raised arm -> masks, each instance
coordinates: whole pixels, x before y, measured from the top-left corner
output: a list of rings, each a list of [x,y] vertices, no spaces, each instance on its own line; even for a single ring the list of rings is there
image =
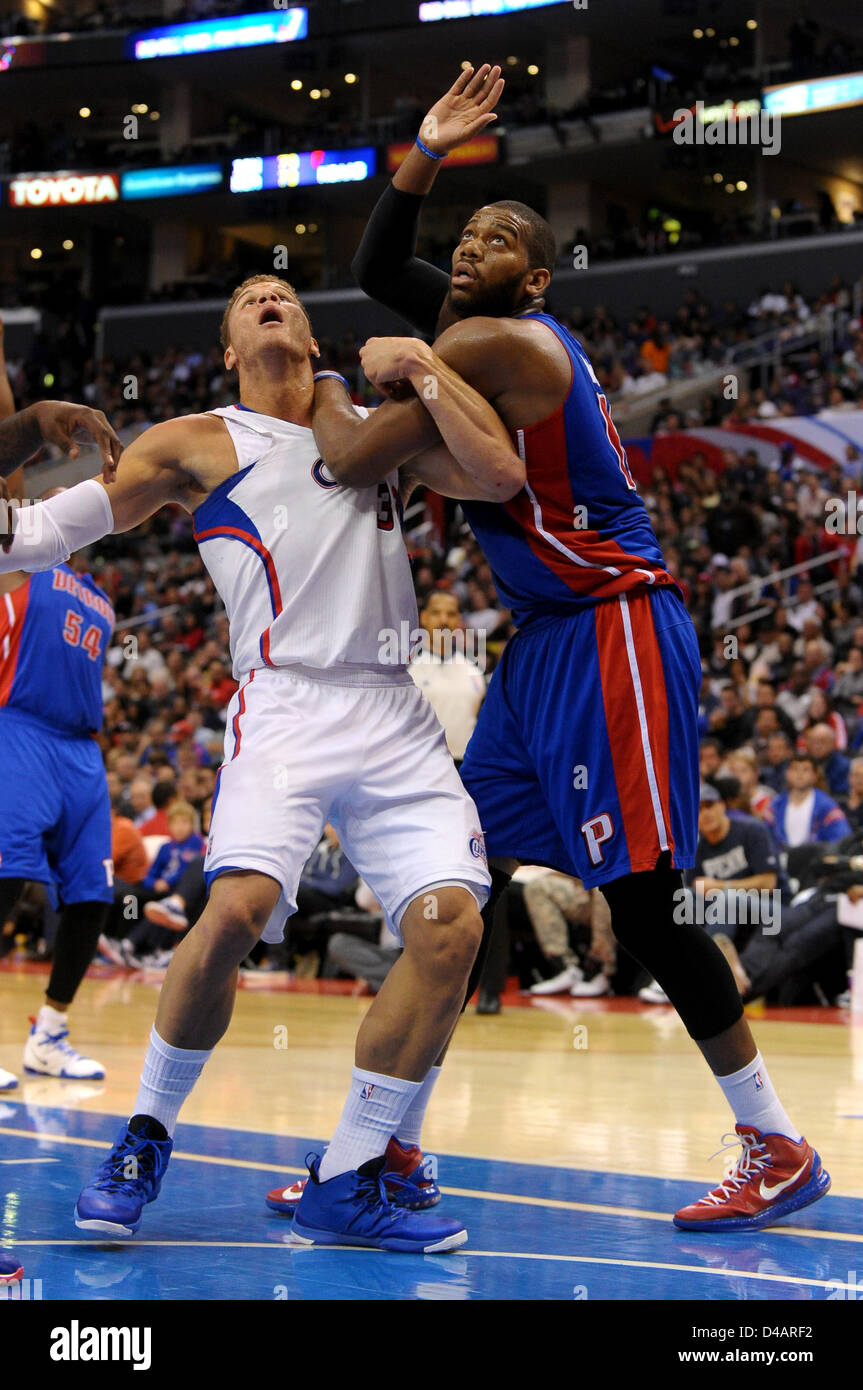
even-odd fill
[[[0,558],[0,574],[16,571],[32,572],[51,568],[69,558],[71,554],[113,532],[124,532],[139,524],[168,502],[187,503],[193,483],[181,463],[189,449],[189,421],[178,420],[155,425],[138,438],[123,454],[116,477],[107,483],[101,478],[88,479],[44,501],[12,511],[12,535],[4,541]]]
[[[498,119],[493,110],[505,86],[499,68],[484,64],[475,72],[471,67],[461,72],[450,90],[429,110],[420,127],[419,140],[430,153],[424,153],[419,144],[414,144],[372,212],[352,264],[353,275],[364,292],[398,314],[423,333],[433,337],[450,282],[446,272],[416,257],[418,223],[424,196],[430,191],[444,156]]]
[[[501,419],[488,400],[465,379],[483,353],[474,326],[465,324],[448,330],[435,351],[416,339],[372,339],[363,351],[363,361],[370,378],[383,388],[395,379],[409,380],[416,399],[386,402],[367,419],[358,418],[341,386],[327,378],[317,382],[313,416],[316,442],[331,474],[347,486],[369,486],[409,462],[412,477],[452,496],[493,501],[509,501],[525,483],[524,466]],[[385,356],[396,365],[377,368],[377,359]],[[387,349],[394,343],[403,349],[397,359]]]

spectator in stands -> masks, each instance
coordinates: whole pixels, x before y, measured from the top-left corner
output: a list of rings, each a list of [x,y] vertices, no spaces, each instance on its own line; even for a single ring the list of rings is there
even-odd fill
[[[759,770],[756,755],[750,747],[745,746],[730,752],[725,763],[729,774],[739,782],[745,811],[760,820],[769,820],[771,815],[771,807],[775,792],[768,786],[759,781]]]
[[[790,679],[777,696],[776,705],[788,715],[798,732],[802,731],[807,722],[809,704],[812,694],[810,673],[803,661],[797,661],[792,668]]]
[[[143,888],[161,894],[170,894],[188,863],[203,854],[204,842],[197,830],[197,817],[194,806],[184,801],[175,801],[167,814],[170,838],[158,851],[155,859],[143,881]]]
[[[358,882],[358,875],[341,848],[336,830],[328,823],[317,846],[304,867],[297,892],[297,912],[287,920],[285,954],[297,964],[299,974],[316,974],[324,958],[331,929],[322,919],[336,910],[352,905]]]
[[[777,835],[782,845],[791,848],[811,843],[835,843],[850,832],[850,826],[841,808],[833,798],[816,786],[819,771],[811,754],[795,754],[790,759],[786,773],[787,790],[775,798],[771,806]]]
[[[759,764],[761,780],[776,796],[786,788],[786,771],[793,752],[793,743],[784,731],[778,730],[768,736]]]
[[[739,746],[747,737],[747,719],[742,697],[739,690],[729,682],[720,690],[720,704],[709,720],[710,732],[719,740],[724,752]]]
[[[551,977],[531,987],[532,995],[545,996],[566,993],[575,997],[592,997],[608,994],[616,960],[616,953],[609,909],[602,894],[595,890],[586,889],[580,880],[555,871],[546,870],[527,880],[524,887],[524,903],[539,945],[553,973]],[[590,930],[591,944],[582,969],[578,955],[570,946],[569,925],[582,925]]]
[[[843,802],[846,816],[853,829],[863,829],[863,758],[858,757],[851,760],[849,776],[849,790]]]
[[[796,729],[793,721],[786,711],[777,704],[777,694],[776,683],[768,676],[762,676],[757,681],[755,692],[755,702],[745,711],[744,724],[747,739],[751,738],[755,730],[758,714],[763,709],[773,709],[776,713],[779,725],[792,741],[796,736]]]
[[[486,692],[485,678],[476,663],[465,652],[465,635],[457,596],[448,590],[434,589],[428,597],[420,614],[420,623],[427,640],[408,668],[413,681],[424,692],[444,729],[449,750],[458,765],[461,760],[476,723],[478,713]]]
[[[115,885],[135,885],[141,882],[147,873],[148,863],[146,850],[141,833],[130,819],[118,813],[116,804],[112,808],[112,856],[114,869]]]
[[[806,729],[804,731],[804,740],[814,726],[827,726],[832,730],[834,737],[834,746],[840,753],[848,747],[848,732],[845,720],[835,709],[833,699],[817,687],[812,693],[808,712]]]
[[[143,819],[138,827],[143,836],[170,836],[171,830],[168,813],[171,806],[177,799],[177,786],[173,779],[163,779],[155,781],[152,787],[149,814]]]
[[[714,736],[709,736],[701,740],[699,748],[700,773],[702,780],[708,780],[719,773],[723,761],[723,749],[719,739]]]
[[[845,660],[838,662],[835,668],[836,678],[831,692],[836,712],[840,713],[844,719],[855,716],[863,699],[863,650],[855,646],[851,646]]]
[[[402,950],[397,939],[389,930],[384,921],[380,906],[368,886],[360,879],[356,888],[354,900],[357,908],[368,920],[353,922],[350,930],[341,929],[329,935],[323,972],[327,977],[338,973],[356,978],[365,993],[376,994]]]
[[[837,750],[834,731],[828,723],[820,723],[807,728],[803,736],[805,749],[812,758],[827,789],[834,798],[841,798],[848,792],[850,760]]]
[[[134,825],[139,829],[153,814],[153,794],[154,784],[149,776],[138,776],[130,783],[124,801],[129,810]]]

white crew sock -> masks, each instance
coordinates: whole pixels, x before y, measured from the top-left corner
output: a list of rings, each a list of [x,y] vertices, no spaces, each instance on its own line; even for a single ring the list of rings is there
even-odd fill
[[[66,1011],[59,1011],[47,1004],[43,1004],[40,1008],[36,1020],[36,1028],[38,1033],[55,1034],[66,1029],[68,1025],[68,1017]]]
[[[173,1135],[181,1105],[192,1090],[212,1050],[192,1050],[176,1048],[164,1042],[153,1026],[141,1078],[140,1086],[133,1113],[148,1115],[159,1121],[165,1128],[169,1136]]]
[[[396,1136],[402,1144],[415,1144],[421,1147],[421,1132],[426,1111],[434,1088],[442,1069],[441,1066],[433,1066],[411,1101],[408,1109],[400,1123]]]
[[[802,1138],[779,1101],[759,1050],[753,1060],[735,1073],[715,1077],[733,1110],[737,1124],[752,1125],[763,1133],[779,1133],[796,1142]]]
[[[334,1136],[321,1161],[319,1175],[320,1181],[326,1181],[342,1173],[356,1170],[369,1160],[382,1156],[391,1137],[401,1130],[404,1116],[423,1084],[367,1071],[354,1067],[348,1096]]]

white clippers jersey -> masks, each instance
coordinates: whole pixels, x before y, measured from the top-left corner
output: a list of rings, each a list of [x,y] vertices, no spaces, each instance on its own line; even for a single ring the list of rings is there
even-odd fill
[[[417,610],[409,563],[400,530],[397,472],[375,486],[358,489],[342,486],[331,478],[319,455],[311,429],[235,406],[210,411],[225,419],[237,453],[239,470],[219,485],[193,513],[194,533],[206,566],[227,611],[234,676],[238,680],[257,667],[301,666],[342,672],[377,668],[382,676],[399,677],[401,668],[387,663],[387,631],[399,632],[403,623],[417,626]]]

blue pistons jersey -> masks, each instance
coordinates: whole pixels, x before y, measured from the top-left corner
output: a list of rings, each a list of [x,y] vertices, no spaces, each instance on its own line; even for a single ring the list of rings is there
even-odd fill
[[[570,361],[570,387],[562,403],[546,419],[511,432],[526,469],[526,485],[506,504],[464,500],[461,507],[492,569],[497,591],[518,627],[550,615],[570,615],[620,595],[677,588],[666,566],[645,505],[639,496],[605,396],[586,354],[567,329],[549,314],[527,314],[522,321],[543,322],[565,347]]]
[[[77,575],[66,563],[30,576],[22,586],[0,597],[0,708],[19,711],[65,733],[84,735],[98,732],[102,725],[102,667],[114,625],[114,611],[108,599],[89,574]]]
[[[653,868],[664,853],[676,869],[692,868],[697,837],[698,793],[697,709],[701,670],[697,638],[679,590],[666,566],[645,505],[638,494],[606,399],[586,354],[562,324],[548,314],[529,314],[558,337],[570,360],[570,384],[563,401],[545,419],[512,432],[526,471],[525,486],[506,504],[466,501],[462,508],[491,566],[497,591],[519,628],[493,675],[460,771],[479,811],[489,856],[547,865],[579,878],[589,887]]]
[[[112,902],[111,818],[108,791],[100,747],[94,737],[103,722],[101,682],[104,656],[113,631],[114,615],[110,602],[89,575],[77,575],[66,563],[33,575],[15,589],[0,596],[0,737],[4,751],[4,779],[0,787],[0,877],[44,882],[54,903]]]

